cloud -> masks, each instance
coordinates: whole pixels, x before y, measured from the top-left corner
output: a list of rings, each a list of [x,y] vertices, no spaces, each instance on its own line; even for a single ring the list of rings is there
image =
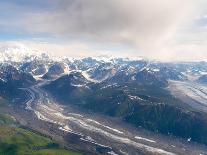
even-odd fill
[[[184,51],[183,47],[186,47],[186,51],[190,49],[187,42],[180,46],[180,41],[186,41],[185,37],[181,36],[182,30],[186,28],[191,21],[195,19],[195,13],[200,6],[199,5],[201,0],[196,1],[194,0],[123,0],[73,0],[47,0],[43,1],[39,0],[34,1],[12,0],[10,2],[3,0],[4,4],[12,8],[6,16],[6,20],[0,20],[0,27],[3,30],[10,30],[25,33],[49,34],[58,38],[69,38],[81,42],[88,41],[101,44],[106,47],[109,43],[129,45],[138,51],[133,55],[141,55],[152,58],[165,58],[165,59],[173,57],[177,51]],[[173,50],[178,50],[176,51],[170,52]]]
[[[179,27],[186,19],[192,11],[194,3],[190,0],[158,0],[154,1],[150,0],[106,0],[102,1],[92,0],[66,0],[60,2],[57,6],[56,10],[38,14],[33,14],[33,18],[28,17],[26,21],[24,18],[24,23],[29,30],[34,29],[32,31],[53,33],[56,35],[60,36],[64,35],[77,38],[90,39],[97,41],[128,43],[136,46],[142,50],[152,50],[156,48],[160,48],[164,44],[171,38]]]
[[[92,45],[84,43],[76,42],[73,41],[69,43],[64,43],[46,42],[42,41],[42,42],[34,40],[26,41],[23,40],[19,41],[0,41],[0,52],[8,51],[8,49],[20,53],[28,53],[32,54],[36,53],[37,54],[48,53],[48,54],[57,58],[62,57],[80,58],[89,57],[109,56],[114,57],[131,57],[133,52],[135,52],[132,50],[124,49],[122,48],[117,51],[118,50],[113,50],[113,52],[109,49],[101,49],[97,48]]]

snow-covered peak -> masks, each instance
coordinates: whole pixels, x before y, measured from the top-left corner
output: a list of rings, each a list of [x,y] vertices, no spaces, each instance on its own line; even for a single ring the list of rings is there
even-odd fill
[[[8,43],[8,44],[1,46],[0,47],[0,62],[9,62],[7,61],[16,62],[21,62],[25,60],[31,58],[29,59],[34,59],[38,57],[41,58],[46,56],[47,54],[42,52],[28,47],[23,44],[17,43]]]

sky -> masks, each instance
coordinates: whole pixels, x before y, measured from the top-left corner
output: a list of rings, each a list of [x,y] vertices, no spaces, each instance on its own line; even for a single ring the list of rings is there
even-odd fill
[[[134,58],[143,57],[151,59],[155,59],[165,61],[192,61],[207,60],[207,0],[103,0],[14,0],[0,0],[0,46],[22,45],[29,46],[30,48],[48,52],[58,56],[81,57],[104,55]]]

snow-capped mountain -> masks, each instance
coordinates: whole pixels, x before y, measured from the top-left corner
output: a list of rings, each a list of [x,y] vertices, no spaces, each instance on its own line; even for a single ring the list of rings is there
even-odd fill
[[[19,62],[26,61],[32,59],[30,60],[46,58],[49,56],[47,54],[42,52],[28,47],[22,44],[8,44],[10,45],[1,46],[0,49],[0,62]]]
[[[169,80],[184,80],[191,79],[191,77],[198,77],[207,73],[207,62],[185,63],[164,63],[155,61],[151,61],[143,58],[135,60],[132,60],[128,58],[118,58],[102,56],[96,58],[92,57],[77,59],[67,57],[61,58],[54,57],[46,53],[33,49],[29,48],[24,45],[20,44],[11,44],[13,45],[2,46],[0,49],[0,64],[8,64],[13,66],[22,71],[30,74],[37,79],[41,78],[48,79],[54,79],[66,74],[68,74],[73,71],[81,72],[84,77],[89,81],[97,83],[97,82],[110,81],[114,81],[118,80],[121,81],[124,79],[135,79],[137,73],[139,73],[144,70],[144,71],[149,73],[148,75],[152,75],[156,77],[156,79]]]

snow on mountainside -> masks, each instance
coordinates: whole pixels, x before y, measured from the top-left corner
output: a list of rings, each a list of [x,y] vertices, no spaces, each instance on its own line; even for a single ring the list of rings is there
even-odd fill
[[[111,79],[110,81],[119,80],[126,80],[135,79],[135,75],[143,70],[144,70],[159,79],[172,80],[184,80],[191,79],[191,77],[200,77],[202,74],[207,72],[207,62],[177,63],[164,63],[156,61],[151,61],[143,58],[137,59],[122,58],[118,58],[107,56],[93,57],[81,58],[77,59],[68,57],[61,58],[52,56],[47,53],[33,49],[22,44],[7,44],[9,45],[0,46],[0,64],[9,64],[14,66],[18,69],[30,74],[37,78],[53,79],[63,75],[68,74],[73,71],[81,72],[84,77],[90,81],[95,83],[102,82],[106,80]]]
[[[9,45],[1,46],[0,49],[0,62],[10,62],[8,61],[15,62],[21,62],[27,59],[31,58],[32,61],[35,58],[40,58],[46,56],[46,53],[44,53],[40,51],[38,51],[34,49],[29,48],[22,44],[12,44],[14,45]]]

